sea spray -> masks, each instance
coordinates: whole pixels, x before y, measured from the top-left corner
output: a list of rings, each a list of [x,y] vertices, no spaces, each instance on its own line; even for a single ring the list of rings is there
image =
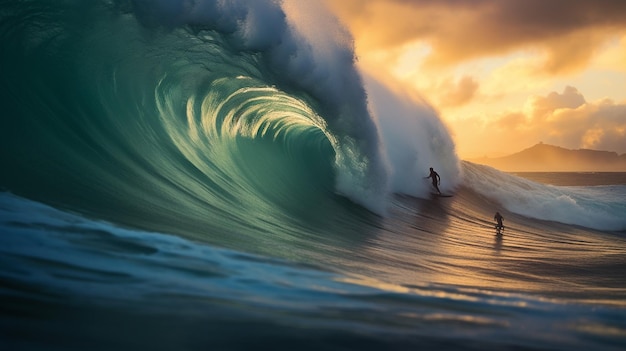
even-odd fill
[[[621,231],[626,230],[626,202],[624,202],[626,187],[620,186],[565,187],[541,184],[500,171],[491,167],[463,161],[464,179],[463,184],[489,199],[496,201],[509,211],[533,218],[583,226],[601,230]]]
[[[370,105],[380,129],[386,157],[390,165],[391,173],[391,188],[394,192],[423,197],[432,192],[430,183],[422,179],[428,175],[428,168],[433,167],[442,176],[441,189],[445,192],[452,192],[462,182],[462,172],[455,150],[455,145],[448,130],[431,106],[423,102],[416,102],[400,92],[394,91],[383,83],[370,76],[366,76],[365,80]]]

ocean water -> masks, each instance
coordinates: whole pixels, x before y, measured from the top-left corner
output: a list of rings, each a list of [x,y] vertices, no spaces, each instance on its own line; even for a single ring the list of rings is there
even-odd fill
[[[622,350],[626,345],[626,186],[622,182],[577,174],[550,174],[544,179],[507,173],[458,159],[451,136],[431,106],[415,103],[360,71],[353,51],[350,33],[314,2],[138,0],[132,1],[0,1],[0,84],[2,104],[0,146],[0,350],[204,350],[293,349],[308,350]],[[441,191],[453,197],[435,197],[425,177],[432,166],[442,175]],[[497,210],[506,218],[503,236],[495,236],[493,216]]]
[[[626,172],[514,172],[515,175],[538,182],[547,184],[563,186],[585,186],[608,185],[626,185]]]

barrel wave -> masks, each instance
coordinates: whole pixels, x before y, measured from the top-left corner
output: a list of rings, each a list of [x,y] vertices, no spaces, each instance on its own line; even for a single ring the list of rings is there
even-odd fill
[[[337,192],[374,211],[383,212],[386,193],[386,172],[380,151],[377,129],[368,111],[365,93],[353,61],[352,48],[340,40],[325,44],[333,49],[332,56],[344,56],[337,62],[313,55],[311,44],[287,22],[284,12],[276,2],[237,3],[199,2],[188,8],[175,1],[147,2],[68,2],[53,5],[47,2],[28,1],[4,5],[2,86],[13,98],[5,101],[4,112],[11,117],[3,132],[3,158],[9,162],[2,179],[11,189],[40,199],[132,225],[142,225],[138,219],[160,230],[171,230],[171,223],[238,231],[264,223],[275,223],[271,216],[280,216],[286,210],[311,212],[310,203],[317,202],[322,209],[333,205]],[[164,226],[154,225],[155,213]]]
[[[262,345],[270,349],[403,350],[411,349],[504,350],[613,350],[624,344],[626,287],[625,185],[568,187],[542,184],[458,159],[452,137],[432,106],[417,103],[359,69],[350,33],[317,1],[224,0],[0,0],[0,349],[85,350],[97,345],[104,349],[202,350],[211,349],[248,350]],[[427,168],[434,167],[442,177],[441,190],[451,197],[433,196]],[[491,219],[497,210],[505,216],[504,236],[495,236]]]

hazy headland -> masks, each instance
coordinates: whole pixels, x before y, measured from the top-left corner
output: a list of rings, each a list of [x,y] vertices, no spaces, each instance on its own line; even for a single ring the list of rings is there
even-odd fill
[[[487,157],[471,159],[467,160],[474,163],[487,165],[506,172],[626,172],[626,154],[619,155],[615,152],[585,149],[572,150],[557,146],[540,143],[531,147],[507,156],[491,158]]]

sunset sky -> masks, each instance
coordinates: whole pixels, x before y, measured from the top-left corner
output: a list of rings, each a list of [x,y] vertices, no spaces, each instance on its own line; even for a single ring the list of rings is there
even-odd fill
[[[572,149],[586,148],[626,153],[626,1],[620,0],[335,0],[327,0],[327,5],[352,32],[360,65],[367,72],[418,99],[425,99],[436,109],[454,136],[460,158],[493,157],[513,153],[542,142]]]

